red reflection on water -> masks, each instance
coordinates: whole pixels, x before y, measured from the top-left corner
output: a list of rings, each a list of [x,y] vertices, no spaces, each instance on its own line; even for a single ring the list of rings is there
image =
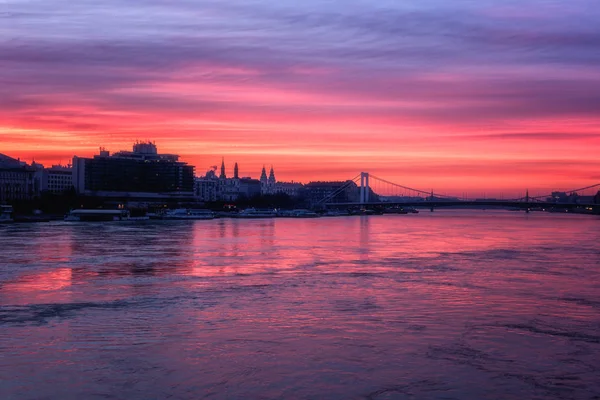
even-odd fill
[[[21,275],[18,279],[3,283],[0,295],[0,304],[19,305],[36,304],[61,303],[68,302],[70,298],[70,292],[69,288],[72,283],[72,270],[69,268],[57,268],[52,270]]]
[[[47,226],[46,239],[53,230],[72,239],[71,274],[60,262],[32,265],[39,247],[22,240],[25,235],[14,237],[30,250],[12,255],[12,264],[38,270],[16,274],[2,286],[2,305],[72,301],[70,307],[31,307],[24,310],[3,309],[8,334],[1,338],[10,351],[3,362],[15,365],[21,360],[43,364],[46,370],[30,379],[26,362],[14,369],[14,381],[36,379],[36,386],[64,398],[51,390],[70,389],[85,398],[108,387],[131,387],[142,381],[158,396],[195,384],[195,393],[216,392],[228,397],[293,397],[300,386],[309,398],[332,392],[338,399],[371,392],[370,383],[382,388],[403,378],[429,384],[432,375],[450,389],[472,388],[476,379],[485,390],[515,384],[508,375],[517,370],[541,380],[557,375],[555,370],[539,370],[541,359],[562,367],[565,354],[575,354],[582,363],[570,366],[586,384],[596,381],[584,370],[596,360],[598,285],[597,218],[541,214],[436,211],[404,216],[345,217],[328,219],[222,220],[187,222]],[[67,382],[67,377],[84,367],[79,387]],[[32,353],[25,349],[31,343],[42,343],[46,350]],[[588,346],[590,353],[582,356],[580,345]]]

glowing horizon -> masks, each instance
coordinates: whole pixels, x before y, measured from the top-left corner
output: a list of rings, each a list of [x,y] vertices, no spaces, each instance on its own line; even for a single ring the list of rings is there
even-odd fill
[[[182,160],[196,166],[198,176],[225,157],[229,173],[238,161],[241,175],[257,177],[263,165],[274,166],[278,180],[307,182],[313,180],[346,180],[363,171],[409,186],[451,193],[521,194],[527,188],[534,193],[587,186],[600,182],[599,135],[600,36],[596,26],[600,13],[590,0],[569,4],[538,1],[426,2],[401,4],[385,0],[373,4],[359,0],[303,3],[232,0],[226,5],[212,0],[169,4],[156,0],[142,0],[134,6],[111,0],[98,4],[86,1],[75,4],[61,0],[22,2],[9,0],[0,19],[1,88],[0,95],[0,153],[48,165],[69,162],[74,155],[91,157],[101,145],[113,152],[130,149],[134,140],[155,140],[160,152],[180,154]]]

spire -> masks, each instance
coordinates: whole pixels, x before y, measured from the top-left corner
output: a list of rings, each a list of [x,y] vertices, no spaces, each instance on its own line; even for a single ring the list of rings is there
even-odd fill
[[[239,174],[238,163],[236,162],[234,166],[234,177],[235,179],[239,179]]]
[[[264,164],[263,166],[260,179],[261,183],[266,184],[268,180],[266,173],[266,168],[265,170]]]
[[[274,172],[273,166],[271,165],[270,173],[269,175],[268,182],[270,185],[274,185],[276,181],[275,177]]]
[[[220,179],[224,179],[226,178],[225,167],[224,160],[224,156],[222,159],[221,170],[221,172],[219,177]]]

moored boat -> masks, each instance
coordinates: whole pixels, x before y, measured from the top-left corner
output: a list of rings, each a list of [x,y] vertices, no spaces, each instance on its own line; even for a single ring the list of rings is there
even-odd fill
[[[237,215],[238,218],[269,218],[276,217],[278,213],[274,210],[264,210],[252,208],[247,208],[247,209],[240,211]]]
[[[316,218],[320,216],[316,213],[310,210],[304,209],[296,209],[291,211],[291,216],[295,218]]]
[[[160,219],[173,220],[206,220],[215,218],[215,214],[211,210],[205,209],[181,209],[168,210],[164,214],[160,216]]]
[[[64,220],[73,222],[80,221],[121,221],[130,219],[130,215],[128,210],[120,209],[113,210],[109,209],[73,209],[65,216]]]
[[[327,217],[335,217],[344,216],[348,216],[351,214],[347,211],[337,210],[327,210],[326,212],[322,214],[322,216]]]
[[[356,209],[354,210],[350,210],[350,215],[359,215],[363,216],[374,215],[382,215],[384,211],[377,209]]]
[[[408,211],[407,211],[402,208],[387,208],[383,210],[384,215],[385,214],[408,214]]]
[[[12,222],[14,221],[13,208],[11,205],[0,205],[0,223],[5,223]]]

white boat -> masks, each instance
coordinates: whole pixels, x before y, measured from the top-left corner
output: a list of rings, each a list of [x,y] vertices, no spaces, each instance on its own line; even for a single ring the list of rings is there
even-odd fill
[[[276,215],[278,217],[293,217],[293,211],[291,210],[277,210]]]
[[[203,209],[176,209],[172,210],[167,210],[161,217],[161,219],[174,220],[206,220],[215,218],[215,214],[211,210]]]
[[[328,217],[333,217],[346,216],[350,215],[350,213],[346,211],[334,210],[328,210],[321,216]]]
[[[240,211],[237,215],[238,218],[269,218],[276,217],[278,213],[274,210],[264,210],[252,208],[247,208],[247,209]]]
[[[0,205],[0,223],[9,222],[13,222],[13,207],[10,205]]]
[[[310,210],[304,209],[294,209],[296,210],[292,210],[291,215],[292,217],[297,218],[316,218],[320,216],[316,213]]]
[[[64,219],[66,221],[121,221],[130,219],[130,215],[128,210],[119,209],[115,210],[105,209],[74,209],[67,214]]]

